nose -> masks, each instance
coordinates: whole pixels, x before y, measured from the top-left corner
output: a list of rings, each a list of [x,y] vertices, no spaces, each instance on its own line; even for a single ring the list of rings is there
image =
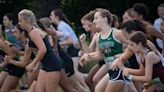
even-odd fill
[[[85,24],[84,25],[83,23],[82,28],[85,28]]]
[[[51,14],[49,18],[52,20],[52,16]]]
[[[94,25],[95,23],[95,18],[93,21]]]

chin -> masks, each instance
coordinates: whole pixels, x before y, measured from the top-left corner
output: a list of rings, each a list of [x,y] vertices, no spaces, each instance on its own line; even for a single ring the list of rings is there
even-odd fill
[[[85,28],[84,29],[87,33],[89,30]]]
[[[100,29],[100,26],[98,25],[94,26],[98,29]]]
[[[24,30],[26,30],[24,27],[20,27]]]

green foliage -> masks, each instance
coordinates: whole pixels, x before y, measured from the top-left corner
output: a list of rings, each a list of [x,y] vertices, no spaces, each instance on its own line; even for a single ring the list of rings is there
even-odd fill
[[[96,61],[92,61],[88,63],[83,67],[79,66],[78,70],[79,68],[79,72],[80,71],[84,73],[88,73],[95,64],[96,66],[97,62]]]
[[[78,1],[77,3],[77,0],[61,0],[61,5],[60,5],[66,15],[73,25],[73,28],[75,32],[78,36],[82,33],[82,29],[79,27],[80,23],[80,16],[78,15],[81,15],[81,12],[78,11],[82,11],[81,10],[80,6],[83,1],[84,0],[79,1],[81,2]]]
[[[57,91],[58,92],[63,92],[63,91],[60,86],[58,86]]]
[[[0,23],[2,23],[2,20],[3,16],[7,13],[12,13],[17,17],[18,12],[21,10],[26,8],[27,9],[33,9],[33,5],[32,2],[34,0],[0,0],[0,8],[1,6],[0,10],[1,14],[0,12]]]
[[[61,5],[60,5],[61,7],[64,11],[70,20],[75,23],[75,25],[77,28],[82,25],[80,25],[80,20],[82,16],[91,10],[94,10],[96,8],[104,8],[108,9],[113,13],[117,15],[121,19],[123,12],[127,9],[132,7],[134,3],[144,3],[149,7],[150,11],[150,15],[153,15],[148,17],[151,17],[148,19],[153,20],[154,20],[154,19],[157,15],[156,10],[158,5],[164,1],[162,0],[61,0]]]

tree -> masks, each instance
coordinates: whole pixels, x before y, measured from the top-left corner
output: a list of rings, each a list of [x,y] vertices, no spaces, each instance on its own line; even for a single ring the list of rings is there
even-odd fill
[[[0,25],[2,22],[3,16],[7,13],[12,13],[16,16],[14,17],[17,17],[18,12],[23,9],[25,8],[30,9],[32,9],[32,3],[31,5],[32,0],[0,0]]]
[[[38,19],[42,17],[48,17],[50,13],[53,9],[60,8],[60,0],[35,0],[33,1],[34,5],[34,12],[37,18]]]

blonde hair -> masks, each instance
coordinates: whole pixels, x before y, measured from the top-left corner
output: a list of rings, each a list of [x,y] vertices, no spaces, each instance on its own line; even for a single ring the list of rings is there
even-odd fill
[[[36,18],[33,12],[27,9],[25,9],[21,10],[18,14],[18,16],[24,17],[22,18],[30,24],[35,26],[36,24]]]

